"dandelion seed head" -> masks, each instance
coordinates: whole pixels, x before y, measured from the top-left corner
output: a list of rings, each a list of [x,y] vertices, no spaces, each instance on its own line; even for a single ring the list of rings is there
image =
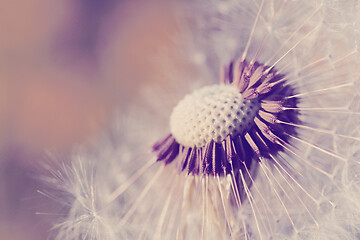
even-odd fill
[[[259,109],[259,102],[256,100],[248,100],[244,99],[235,86],[229,85],[210,85],[202,88],[193,92],[180,101],[174,109],[170,118],[170,130],[175,139],[182,145],[186,147],[203,147],[212,140],[216,142],[222,142],[228,135],[233,136],[243,132],[250,127],[256,114]]]
[[[128,133],[129,137],[118,137],[123,147],[115,146],[124,158],[112,157],[111,161],[123,163],[111,165],[111,171],[103,172],[101,176],[116,175],[118,180],[106,184],[113,190],[112,199],[119,217],[116,225],[106,224],[119,236],[122,230],[133,230],[130,239],[332,239],[359,239],[359,139],[359,57],[354,30],[356,14],[359,8],[346,3],[346,10],[340,10],[337,1],[236,1],[200,0],[191,2],[187,11],[192,19],[185,38],[178,38],[185,62],[200,71],[193,74],[170,66],[168,79],[175,87],[160,85],[155,88],[144,87],[149,94],[146,103],[133,109],[135,115],[118,125],[120,129]],[[139,157],[141,150],[151,144],[156,136],[163,134],[168,122],[170,126],[170,133],[154,144],[151,155]],[[249,115],[245,110],[239,118],[234,109],[250,109]],[[129,154],[128,161],[124,160],[125,152]],[[220,85],[215,83],[220,73]],[[72,204],[81,213],[78,204]],[[243,121],[248,125],[239,127]],[[347,15],[348,9],[353,17]],[[176,106],[175,98],[180,100]],[[162,121],[155,120],[157,115]]]
[[[266,66],[257,62],[251,62],[239,59],[222,68],[220,78],[220,84],[203,87],[184,97],[173,110],[170,119],[170,135],[154,144],[153,151],[158,152],[157,161],[163,161],[166,165],[177,159],[180,171],[186,170],[190,173],[221,174],[238,171],[244,162],[249,167],[255,153],[258,159],[271,153],[275,154],[283,148],[279,142],[287,142],[287,134],[295,134],[293,124],[298,122],[297,111],[283,111],[285,106],[292,108],[296,107],[297,98],[287,99],[293,93],[293,89],[285,85],[286,79],[283,75],[277,74],[273,67]],[[287,126],[279,126],[281,121],[290,122]]]
[[[114,223],[111,212],[106,207],[106,196],[108,196],[108,185],[100,187],[102,180],[98,179],[96,170],[94,168],[94,164],[88,156],[84,162],[85,155],[79,153],[74,155],[73,161],[69,165],[63,164],[62,168],[57,171],[52,171],[52,175],[43,179],[52,187],[52,191],[40,192],[44,195],[57,202],[61,205],[62,210],[57,214],[61,216],[53,226],[53,238],[57,240],[66,239],[72,240],[85,239],[104,239],[109,240],[116,239],[115,234]]]

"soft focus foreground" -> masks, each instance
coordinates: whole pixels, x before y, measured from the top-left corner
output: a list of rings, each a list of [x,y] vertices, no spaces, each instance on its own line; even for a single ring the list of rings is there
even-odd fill
[[[161,65],[154,64],[153,57],[160,52],[162,48],[170,46],[170,37],[175,31],[175,24],[168,1],[137,1],[91,0],[61,1],[51,2],[43,0],[2,1],[0,3],[0,165],[0,239],[29,240],[47,239],[49,232],[48,217],[38,213],[53,213],[53,201],[36,193],[40,186],[38,177],[45,173],[47,166],[58,166],[58,161],[66,161],[66,157],[73,149],[99,135],[108,124],[111,114],[111,109],[125,107],[127,101],[138,97],[137,86],[144,83],[149,84],[164,81],[160,78],[155,79],[148,76],[161,75]]]

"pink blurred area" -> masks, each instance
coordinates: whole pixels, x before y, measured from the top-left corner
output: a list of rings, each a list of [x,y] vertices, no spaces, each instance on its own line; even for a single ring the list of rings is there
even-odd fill
[[[137,90],[140,85],[150,81],[160,84],[164,79],[151,77],[162,71],[162,66],[153,64],[153,57],[165,47],[171,47],[171,38],[176,30],[176,24],[171,10],[173,6],[167,0],[137,1],[97,0],[65,0],[59,1],[37,0],[26,0],[12,1],[0,0],[0,240],[47,239],[51,212],[48,207],[50,200],[43,197],[36,192],[40,185],[37,176],[43,174],[42,165],[49,161],[44,155],[48,150],[64,155],[68,154],[77,146],[100,134],[110,121],[112,112],[137,96]],[[36,215],[39,211],[49,211],[50,216]]]

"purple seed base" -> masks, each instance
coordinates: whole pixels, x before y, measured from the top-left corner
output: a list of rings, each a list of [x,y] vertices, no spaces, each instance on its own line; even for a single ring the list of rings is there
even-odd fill
[[[237,87],[245,99],[257,99],[260,103],[260,108],[254,119],[252,127],[247,131],[235,136],[229,136],[218,144],[212,140],[203,147],[185,147],[178,143],[171,133],[163,139],[154,144],[152,150],[157,153],[157,161],[163,161],[165,165],[169,164],[175,160],[179,171],[187,171],[188,174],[199,175],[224,175],[237,173],[240,170],[246,174],[245,167],[249,170],[252,166],[253,159],[259,161],[262,159],[267,159],[271,161],[270,154],[275,155],[283,150],[282,146],[284,142],[288,142],[289,135],[296,135],[295,127],[288,125],[280,124],[278,120],[291,123],[299,124],[298,111],[292,110],[284,110],[284,108],[295,108],[298,102],[298,98],[287,98],[295,93],[294,89],[286,84],[286,80],[285,75],[278,74],[275,70],[268,67],[257,62],[249,63],[245,60],[231,63],[221,71],[220,82],[223,84],[231,84]]]

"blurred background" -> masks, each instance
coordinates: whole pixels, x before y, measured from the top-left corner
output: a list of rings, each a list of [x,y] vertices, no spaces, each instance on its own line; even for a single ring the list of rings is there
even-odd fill
[[[175,6],[168,0],[63,0],[59,1],[37,0],[24,0],[12,1],[0,0],[0,240],[46,239],[49,231],[51,215],[49,207],[51,201],[37,193],[40,185],[38,177],[44,173],[44,165],[50,162],[47,152],[55,153],[57,161],[66,161],[66,156],[76,147],[100,134],[110,121],[114,109],[118,109],[139,97],[138,87],[143,84],[160,84],[164,79],[153,77],[162,71],[162,66],[153,62],[153,58],[164,48],[171,49],[171,40],[176,31],[176,23],[173,10]],[[50,216],[34,214],[48,211]]]

